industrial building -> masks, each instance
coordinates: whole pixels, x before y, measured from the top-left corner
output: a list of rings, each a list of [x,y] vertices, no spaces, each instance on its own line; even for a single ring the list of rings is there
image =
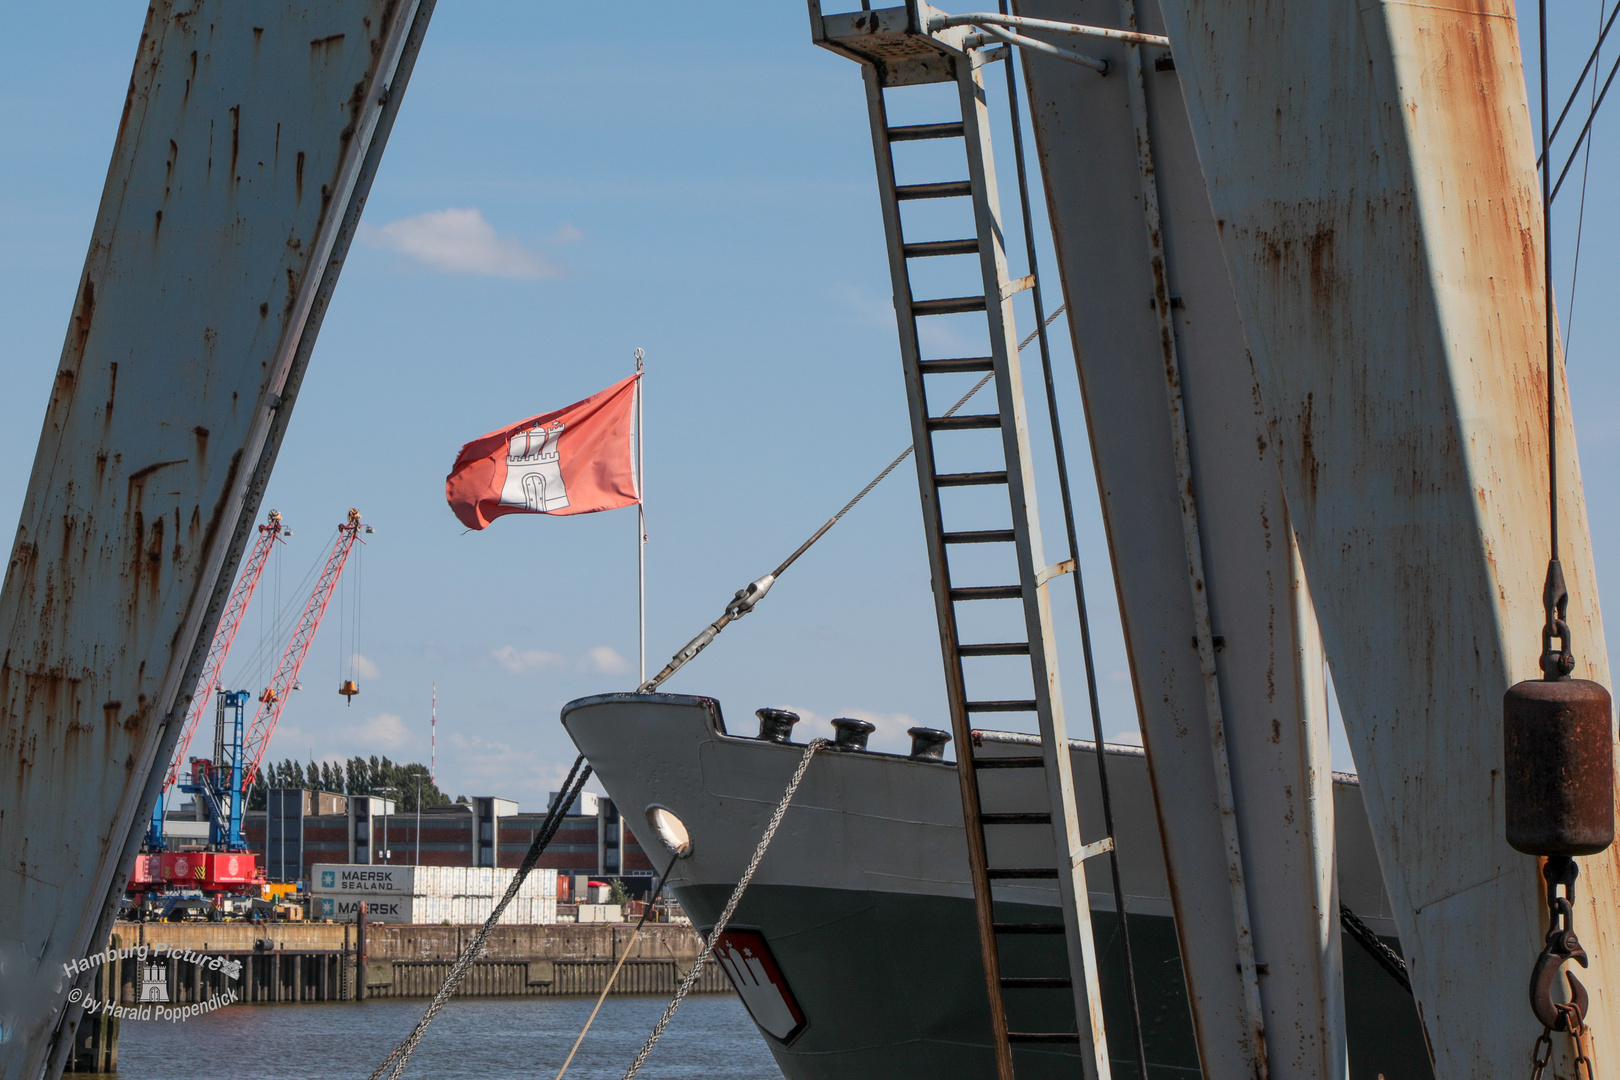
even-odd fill
[[[318,863],[363,863],[397,865],[518,867],[545,821],[547,814],[519,812],[515,801],[496,797],[475,797],[471,801],[400,813],[394,801],[374,796],[353,797],[294,789],[271,789],[267,811],[248,811],[243,826],[249,849],[262,854],[267,879],[281,882],[308,881],[309,868]],[[567,815],[537,865],[563,874],[629,878],[654,876],[655,868],[610,798],[583,794]]]

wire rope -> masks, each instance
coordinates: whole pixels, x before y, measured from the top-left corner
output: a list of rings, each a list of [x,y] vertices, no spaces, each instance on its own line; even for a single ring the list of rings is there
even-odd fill
[[[1567,316],[1564,321],[1562,350],[1567,362],[1576,306],[1580,259],[1584,229],[1584,215],[1588,186],[1590,159],[1595,136],[1586,140],[1578,206]],[[1606,0],[1600,0],[1599,27],[1605,26]],[[1595,113],[1597,106],[1597,89],[1595,79],[1592,86],[1592,99],[1590,110]],[[1607,28],[1600,32],[1593,56],[1597,59]],[[1615,11],[1620,14],[1620,3]]]
[[[1548,472],[1550,535],[1550,561],[1557,564],[1559,547],[1557,502],[1556,441],[1556,410],[1555,319],[1552,290],[1552,253],[1551,204],[1555,191],[1550,185],[1550,139],[1548,105],[1548,80],[1547,0],[1538,0],[1539,26],[1538,42],[1539,50],[1540,110],[1542,145],[1543,273],[1544,331],[1546,372]]]
[[[1549,204],[1558,194],[1570,169],[1588,138],[1593,123],[1620,68],[1620,59],[1616,59],[1602,88],[1589,112],[1575,143],[1559,174],[1558,180],[1554,183],[1546,200]],[[1550,147],[1543,150],[1543,171],[1545,175],[1547,165],[1545,158],[1550,151]]]
[[[727,926],[769,846],[798,788],[815,753],[830,744],[825,738],[815,738],[807,744],[797,767],[772,815],[748,864],[705,942],[703,948],[664,1012],[624,1075],[623,1080],[633,1080],[664,1033],[678,1008],[697,980]]]
[[[234,685],[262,686],[268,683],[270,665],[279,660],[280,652],[291,632],[291,628],[302,609],[302,603],[313,587],[313,580],[325,562],[326,555],[324,550],[317,552],[317,558],[283,605],[281,601],[282,589],[279,579],[276,584],[275,612],[267,632],[262,630],[259,645],[247,656],[232,661],[231,668],[239,676],[230,683]]]
[[[1610,14],[1599,35],[1592,52],[1589,56],[1561,111],[1558,120],[1554,123],[1548,142],[1555,140],[1570,109],[1573,105],[1587,75],[1598,61],[1600,49],[1620,13],[1620,5]],[[1542,164],[1542,156],[1538,155],[1536,166],[1539,170]]]
[[[1108,863],[1125,974],[1133,1050],[1139,1077],[1149,1075],[1145,1041],[1115,827],[1093,646],[1065,447],[1057,402],[1052,358],[1046,331],[1034,233],[1015,68],[1009,57],[1005,64],[1008,100],[1027,262],[1035,286],[1030,290],[1035,310],[1044,384],[1067,541],[1070,554],[1090,714],[1095,743],[1099,792],[1105,836],[1116,842],[1109,847]],[[1000,0],[1001,13],[1008,13],[1008,0]],[[1077,900],[1087,904],[1085,896]]]
[[[560,827],[568,807],[572,806],[593,771],[582,753],[576,759],[561,788],[561,793],[548,812],[547,816],[507,889],[479,930],[457,958],[445,980],[422,1017],[408,1034],[370,1075],[369,1080],[380,1080],[386,1072],[392,1080],[398,1080],[427,1029],[443,1006],[454,994],[475,960],[483,951],[489,934]]]
[[[913,445],[907,447],[859,492],[780,564],[775,570],[738,591],[720,618],[710,624],[673,656],[666,666],[655,675],[638,686],[637,693],[651,693],[708,646],[727,625],[746,614],[764,597],[776,579],[913,453]],[[983,377],[943,414],[946,418],[953,415],[993,379],[993,371]],[[1020,352],[1065,310],[1066,305],[1060,305],[1043,324],[1021,341],[1018,347]]]

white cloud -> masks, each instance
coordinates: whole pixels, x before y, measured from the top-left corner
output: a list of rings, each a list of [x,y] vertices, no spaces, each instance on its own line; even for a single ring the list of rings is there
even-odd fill
[[[882,713],[859,709],[850,709],[840,715],[873,723],[878,731],[889,733],[897,732],[904,733],[908,728],[921,725],[915,717],[905,713]]]
[[[1106,737],[1106,743],[1140,746],[1143,744],[1140,729],[1129,729],[1118,732]]]
[[[591,670],[603,674],[615,674],[627,672],[630,668],[629,662],[614,649],[604,646],[598,646],[589,650],[586,655]]]
[[[445,740],[440,763],[453,762],[457,791],[469,795],[495,795],[518,799],[522,808],[532,810],[546,808],[548,793],[559,788],[569,769],[569,763],[549,761],[535,751],[484,738],[475,734],[452,733]]]
[[[519,650],[509,645],[494,651],[493,658],[512,674],[519,674],[532,668],[551,669],[567,667],[567,658],[560,654],[536,650]]]
[[[936,726],[921,724],[915,717],[905,713],[885,713],[856,708],[845,709],[825,715],[815,710],[794,705],[783,706],[800,716],[800,722],[795,726],[794,741],[805,742],[814,737],[832,738],[835,733],[829,722],[834,718],[848,718],[864,720],[874,724],[876,730],[869,736],[868,745],[870,749],[894,753],[909,752],[910,738],[905,732],[912,726]]]
[[[362,225],[360,236],[367,245],[404,254],[444,272],[530,280],[563,277],[566,271],[545,255],[529,248],[513,237],[499,235],[478,209],[447,208],[396,220],[378,228]],[[560,243],[572,241],[582,234],[571,225],[564,225],[553,241]]]
[[[875,326],[891,329],[896,325],[896,316],[891,298],[874,299],[851,286],[844,285],[835,290],[839,300],[856,314],[858,322],[864,325]]]
[[[396,749],[412,741],[411,736],[400,716],[389,713],[382,713],[369,719],[357,729],[352,739],[357,745]]]
[[[351,656],[352,667],[357,678],[368,680],[375,680],[381,677],[380,671],[374,662],[360,654],[356,653]]]
[[[509,645],[493,651],[492,657],[512,674],[520,674],[531,669],[572,671],[605,674],[619,674],[630,670],[630,663],[615,650],[606,646],[596,646],[577,656],[572,656],[540,650],[521,650]]]

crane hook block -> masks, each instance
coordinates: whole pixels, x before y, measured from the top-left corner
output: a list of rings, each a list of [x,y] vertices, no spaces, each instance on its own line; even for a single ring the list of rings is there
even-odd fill
[[[344,680],[340,686],[339,693],[346,698],[347,704],[352,704],[352,698],[360,692],[356,681],[352,680]]]
[[[1594,681],[1564,678],[1523,681],[1512,686],[1504,697],[1504,780],[1507,843],[1518,851],[1535,856],[1575,856],[1596,854],[1609,847],[1614,837],[1614,778],[1610,694]]]

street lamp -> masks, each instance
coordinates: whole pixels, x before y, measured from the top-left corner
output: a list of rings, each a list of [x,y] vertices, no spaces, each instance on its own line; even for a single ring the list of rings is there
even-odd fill
[[[385,863],[391,863],[391,853],[387,841],[387,835],[388,815],[387,811],[388,801],[384,798],[383,827],[383,834],[382,853]],[[398,789],[390,787],[372,788],[373,794],[398,795]]]
[[[422,774],[418,771],[416,775],[416,821],[415,838],[416,844],[415,865],[421,866],[420,854],[422,794]]]

